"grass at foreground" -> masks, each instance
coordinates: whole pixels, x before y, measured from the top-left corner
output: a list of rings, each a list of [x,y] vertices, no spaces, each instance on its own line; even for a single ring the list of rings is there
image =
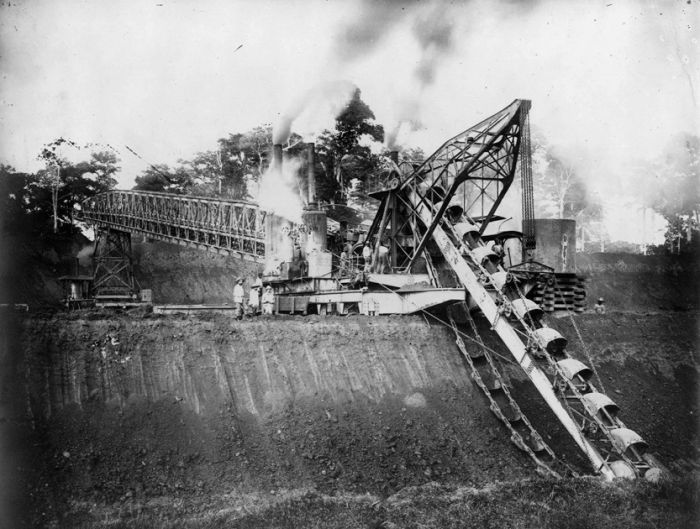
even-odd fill
[[[642,481],[605,483],[591,478],[577,478],[557,481],[542,479],[493,484],[481,489],[432,483],[405,489],[385,500],[369,495],[347,495],[325,496],[313,491],[301,491],[243,499],[231,495],[208,501],[206,507],[179,502],[149,502],[136,510],[120,508],[119,513],[102,510],[101,516],[94,508],[88,516],[76,514],[69,526],[85,529],[186,529],[357,528],[556,528],[579,529],[606,528],[630,529],[659,528],[686,528],[699,526],[700,483],[697,478],[670,479],[654,484]]]

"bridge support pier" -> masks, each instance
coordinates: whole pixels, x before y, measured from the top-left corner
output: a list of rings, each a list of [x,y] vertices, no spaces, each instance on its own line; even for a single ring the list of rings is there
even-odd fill
[[[130,301],[138,299],[138,291],[134,277],[131,247],[131,233],[101,227],[97,232],[95,240],[95,248],[93,256],[94,275],[93,280],[93,287],[95,298],[98,302],[103,301]]]

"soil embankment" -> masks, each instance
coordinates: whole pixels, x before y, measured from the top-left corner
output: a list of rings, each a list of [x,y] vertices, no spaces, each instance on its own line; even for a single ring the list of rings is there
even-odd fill
[[[219,493],[312,489],[328,493],[349,492],[388,495],[408,486],[432,482],[474,485],[534,475],[533,464],[512,445],[471,380],[448,331],[416,317],[374,318],[302,317],[236,322],[222,316],[201,319],[91,313],[27,319],[4,338],[2,394],[7,428],[20,423],[36,463],[25,468],[28,492],[47,501],[44,513],[58,513],[72,502],[110,501],[173,496],[190,498]],[[587,352],[597,367],[607,391],[621,406],[623,420],[647,439],[656,453],[672,468],[688,469],[697,455],[697,340],[694,313],[634,315],[620,314],[577,316],[577,326],[588,345]],[[556,450],[569,455],[568,438],[558,430],[532,389],[513,371],[514,386],[527,413]],[[571,341],[571,349],[586,363],[570,320],[554,321]]]
[[[246,288],[250,286],[257,273],[262,270],[262,265],[211,252],[177,246],[169,243],[155,241],[143,242],[141,237],[132,236],[132,244],[135,277],[141,288],[152,289],[154,303],[187,304],[218,304],[231,302],[233,288],[238,278],[243,278],[246,282]]]
[[[98,317],[91,319],[63,317],[27,319],[16,345],[23,353],[22,369],[31,417],[42,438],[46,469],[57,500],[85,498],[113,501],[126,496],[149,497],[165,494],[193,494],[234,489],[243,491],[309,487],[323,491],[346,490],[387,494],[404,487],[434,480],[472,484],[532,475],[532,465],[505,437],[469,378],[446,329],[427,325],[421,318],[297,318],[236,322],[221,317],[209,321],[169,318]]]
[[[604,298],[608,307],[615,311],[675,311],[698,310],[700,306],[700,259],[693,255],[650,255],[603,253],[587,254],[577,253],[576,258],[576,272],[586,279],[587,301],[591,307],[599,297]]]

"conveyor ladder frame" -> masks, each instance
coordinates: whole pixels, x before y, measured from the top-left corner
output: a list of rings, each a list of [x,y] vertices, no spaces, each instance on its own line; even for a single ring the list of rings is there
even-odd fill
[[[558,419],[588,459],[596,473],[601,473],[605,478],[610,480],[616,477],[608,462],[585,435],[581,428],[555,393],[553,385],[528,352],[527,348],[472,269],[469,262],[463,258],[458,249],[444,230],[442,224],[449,225],[443,217],[443,223],[435,226],[432,237],[445,258],[484,315],[491,322],[493,328],[507,347],[510,353],[523,370]],[[412,193],[409,197],[424,224],[429,225],[434,222],[429,209],[421,198]],[[482,273],[480,275],[492,282],[490,275],[479,263],[475,263],[470,254],[470,259]],[[506,304],[511,303],[496,289],[501,300]]]
[[[485,347],[465,304],[464,307],[481,354],[486,363],[484,368],[489,370],[498,383],[498,388],[507,401],[514,417],[513,419],[507,417],[498,403],[495,396],[495,390],[490,389],[486,384],[473,357],[468,350],[461,337],[460,332],[451,314],[449,319],[452,330],[455,334],[457,346],[470,368],[472,377],[487,398],[491,410],[507,428],[511,435],[511,441],[534,461],[540,471],[544,474],[560,478],[563,472],[571,473],[570,469],[565,467],[539,433],[535,429],[512,396],[491,354]],[[529,436],[536,448],[529,445],[523,436]],[[555,466],[564,468],[556,470]]]

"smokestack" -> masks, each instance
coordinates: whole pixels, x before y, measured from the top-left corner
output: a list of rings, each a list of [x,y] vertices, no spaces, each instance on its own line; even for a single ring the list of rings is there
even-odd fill
[[[388,153],[388,157],[398,166],[399,159],[398,156],[399,154],[397,150],[393,150]]]
[[[80,262],[78,257],[76,257],[74,263],[75,268],[75,272],[74,275],[76,276],[80,275]]]
[[[272,167],[281,171],[282,169],[282,158],[283,160],[282,145],[280,144],[274,144],[272,150]]]
[[[311,142],[306,144],[307,172],[308,201],[309,207],[316,202],[315,166],[315,144]]]

